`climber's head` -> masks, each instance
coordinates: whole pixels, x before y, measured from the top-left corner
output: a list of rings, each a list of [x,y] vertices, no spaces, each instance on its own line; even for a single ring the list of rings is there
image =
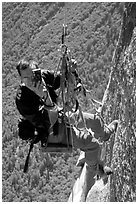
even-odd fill
[[[22,73],[26,70],[28,70],[29,66],[29,62],[23,59],[24,60],[19,61],[16,67],[16,68],[18,72],[20,77],[22,76]]]
[[[21,77],[21,81],[25,83],[31,82],[34,76],[33,70],[38,69],[38,64],[34,61],[32,61],[30,62],[23,59],[24,60],[19,61],[19,63],[18,63],[16,68],[18,72],[20,77]]]

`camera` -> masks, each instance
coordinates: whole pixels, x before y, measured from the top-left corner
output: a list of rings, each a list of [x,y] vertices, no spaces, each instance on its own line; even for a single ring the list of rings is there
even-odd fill
[[[38,68],[38,69],[31,70],[33,71],[33,81],[36,82],[37,85],[37,83],[42,81],[41,71],[42,70]]]

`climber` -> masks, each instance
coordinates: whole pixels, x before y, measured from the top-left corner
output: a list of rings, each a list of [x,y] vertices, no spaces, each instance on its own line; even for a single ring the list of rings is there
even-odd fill
[[[54,135],[58,135],[58,112],[57,99],[57,95],[55,91],[60,88],[61,77],[61,73],[54,73],[53,71],[43,70],[39,68],[37,63],[33,61],[29,62],[25,60],[21,60],[16,67],[18,72],[21,79],[21,83],[17,91],[16,100],[16,105],[18,110],[23,117],[19,122],[18,126],[19,128],[19,136],[23,139],[29,136],[30,138],[34,139],[34,132],[37,138],[41,137],[42,147],[47,146],[47,141],[49,133],[49,129],[52,125]],[[77,80],[79,77],[75,75],[76,73],[73,61],[71,65],[74,73],[73,73]]]
[[[95,181],[101,178],[107,177],[109,175],[113,174],[113,170],[109,167],[104,165],[104,162],[102,156],[102,148],[103,142],[105,142],[109,140],[111,135],[112,134],[116,132],[118,125],[119,120],[115,120],[113,121],[108,125],[104,124],[100,117],[98,115],[86,113],[83,112],[83,116],[86,123],[87,130],[85,128],[82,120],[77,113],[73,114],[70,119],[70,123],[73,124],[76,120],[78,117],[78,123],[77,125],[73,127],[73,142],[74,148],[78,149],[78,147],[81,151],[76,166],[81,167],[81,172],[74,185],[72,193],[70,195],[68,202],[85,202],[89,191],[91,188],[95,183]],[[74,122],[73,120],[74,117]]]
[[[70,116],[70,122],[71,124],[75,124],[76,122],[76,126],[73,127],[74,132],[75,132],[73,140],[74,147],[79,147],[79,148],[82,152],[79,159],[78,158],[77,166],[83,166],[85,162],[92,163],[96,168],[100,172],[98,172],[101,177],[105,174],[109,174],[113,171],[110,169],[107,168],[109,167],[104,167],[103,161],[101,161],[101,144],[109,140],[111,135],[116,132],[118,125],[119,120],[114,120],[108,125],[104,124],[103,121],[99,115],[91,114],[85,112],[81,113],[83,114],[84,122],[82,119],[79,114],[79,110],[71,115]],[[85,124],[87,128],[85,128],[84,123],[85,120]]]
[[[55,90],[57,90],[60,86],[60,73],[59,73],[55,76],[54,72],[40,70],[37,63],[33,61],[29,62],[25,60],[21,60],[16,67],[18,72],[21,79],[21,83],[17,91],[16,100],[16,105],[18,110],[23,117],[19,122],[19,136],[21,136],[21,138],[25,138],[28,134],[33,138],[34,136],[34,132],[36,132],[36,136],[38,134],[41,138],[42,146],[46,146],[49,133],[49,129],[52,123],[53,126],[58,117],[58,113],[57,110],[53,111],[53,116],[51,116],[51,111],[49,115],[49,109],[54,109],[56,106],[57,100],[57,96]]]

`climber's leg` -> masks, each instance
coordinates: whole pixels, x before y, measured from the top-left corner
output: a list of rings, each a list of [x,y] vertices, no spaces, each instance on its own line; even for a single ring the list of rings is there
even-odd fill
[[[100,138],[101,141],[107,141],[110,137],[111,134],[116,131],[118,124],[118,120],[111,121],[113,122],[108,125],[107,127],[106,123],[105,125],[102,119],[99,115],[92,114],[84,112],[83,111],[83,116],[86,123],[87,128],[89,129],[90,128],[94,133],[94,137],[98,139]],[[83,128],[84,126],[84,125],[83,121],[79,118],[77,127],[79,128]]]
[[[104,165],[104,161],[101,159],[102,147],[100,144],[96,149],[92,151],[86,151],[85,154],[85,160],[88,164],[90,168],[91,165],[93,168],[94,164],[97,165],[96,175],[95,173],[96,176],[97,174],[97,179],[104,178],[113,173],[112,169],[109,167]]]

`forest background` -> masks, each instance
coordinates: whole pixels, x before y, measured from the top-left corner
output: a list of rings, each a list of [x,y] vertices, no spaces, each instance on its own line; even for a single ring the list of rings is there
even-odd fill
[[[66,39],[66,43],[71,51],[72,57],[76,59],[78,63],[78,71],[84,85],[87,89],[91,91],[91,97],[101,101],[109,78],[109,74],[112,66],[112,58],[117,42],[121,25],[121,19],[123,11],[123,3],[115,2],[74,2],[67,3],[61,2],[44,2],[40,3],[26,2],[3,2],[2,5],[2,200],[8,202],[21,202],[26,201],[30,202],[35,201],[41,202],[56,201],[67,201],[73,185],[74,181],[77,177],[79,170],[75,165],[79,154],[78,150],[72,153],[52,154],[49,160],[46,154],[41,152],[36,144],[31,156],[28,174],[23,173],[24,164],[28,151],[29,145],[19,139],[17,132],[17,124],[20,116],[16,108],[15,103],[16,90],[20,82],[16,69],[17,62],[24,57],[30,59],[37,61],[42,68],[56,71],[58,66],[60,55],[58,50],[61,44],[62,26],[65,22],[67,24],[69,33]],[[92,112],[93,107],[90,101],[80,97],[80,103],[84,111]]]

